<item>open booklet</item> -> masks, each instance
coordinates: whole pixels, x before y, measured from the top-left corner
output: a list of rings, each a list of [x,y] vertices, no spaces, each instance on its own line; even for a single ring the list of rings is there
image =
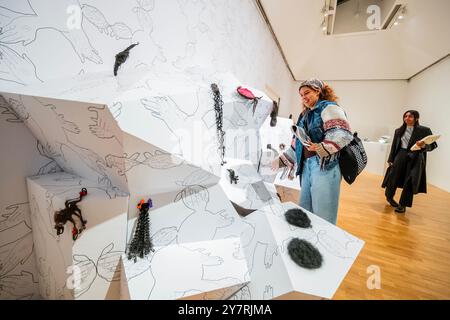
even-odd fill
[[[431,144],[436,141],[440,138],[440,135],[429,135],[418,141],[419,142],[423,142],[428,145]],[[411,148],[410,150],[413,151],[417,151],[421,149],[421,148],[416,145],[418,144],[414,144]]]
[[[304,146],[310,146],[311,144],[311,140],[309,136],[306,133],[303,128],[299,127],[295,125],[292,125],[291,128],[292,133],[299,139]]]

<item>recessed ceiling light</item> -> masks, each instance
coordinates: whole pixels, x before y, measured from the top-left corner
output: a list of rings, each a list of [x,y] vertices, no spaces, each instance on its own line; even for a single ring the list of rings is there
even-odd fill
[[[404,17],[405,16],[401,15],[397,18],[400,19],[404,19]]]
[[[395,26],[399,25],[399,22],[397,21],[395,22],[394,23]]]

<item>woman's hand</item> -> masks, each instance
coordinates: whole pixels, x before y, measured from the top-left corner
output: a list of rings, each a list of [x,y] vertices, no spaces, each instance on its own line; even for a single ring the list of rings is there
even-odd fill
[[[277,171],[279,168],[279,158],[274,159],[271,163],[271,167],[272,171]]]
[[[418,147],[423,148],[425,147],[425,142],[421,141],[417,141],[416,144]]]
[[[316,152],[318,148],[318,144],[313,143],[309,143],[311,144],[304,146],[306,147],[308,151],[312,152]]]

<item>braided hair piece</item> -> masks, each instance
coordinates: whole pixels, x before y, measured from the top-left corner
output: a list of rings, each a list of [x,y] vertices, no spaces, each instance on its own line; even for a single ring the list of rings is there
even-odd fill
[[[219,145],[218,149],[220,154],[221,162],[222,167],[226,162],[224,161],[225,153],[224,139],[225,133],[223,130],[223,104],[222,95],[221,95],[217,84],[214,83],[210,85],[213,92],[214,106],[216,122],[217,132],[217,138]]]
[[[150,228],[149,213],[149,209],[153,206],[151,198],[145,203],[143,198],[137,206],[140,212],[139,215],[134,235],[128,249],[128,260],[134,259],[134,262],[136,262],[138,257],[143,258],[150,253],[154,251],[149,232]]]

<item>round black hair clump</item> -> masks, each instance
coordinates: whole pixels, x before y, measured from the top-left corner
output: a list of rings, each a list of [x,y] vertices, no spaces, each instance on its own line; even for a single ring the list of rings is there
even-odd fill
[[[304,268],[309,269],[316,269],[321,267],[323,259],[321,254],[316,247],[315,248],[312,244],[305,240],[301,240],[296,237],[289,242],[288,247],[288,252],[291,258],[295,263]]]
[[[295,226],[302,228],[310,228],[311,226],[311,222],[309,218],[306,213],[302,210],[298,208],[293,208],[295,209],[289,209],[285,214],[285,215],[287,222]]]

